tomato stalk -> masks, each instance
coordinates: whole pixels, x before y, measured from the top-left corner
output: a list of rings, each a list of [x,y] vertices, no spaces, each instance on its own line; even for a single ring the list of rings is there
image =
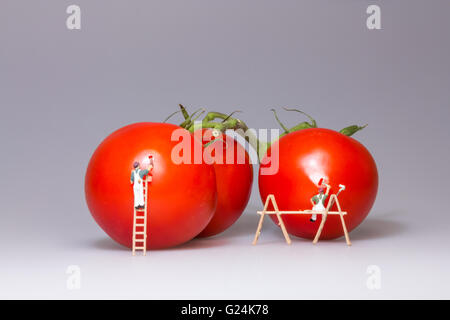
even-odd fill
[[[354,125],[349,126],[340,130],[339,132],[345,135],[350,136],[359,131],[365,128],[369,124],[366,124],[362,126]]]
[[[302,111],[297,109],[283,108],[284,110],[298,112],[305,115],[309,118],[310,122],[304,121],[289,129],[280,121],[274,108],[270,110],[274,113],[274,115],[276,120],[285,132],[279,136],[281,137],[285,135],[296,131],[305,129],[310,128],[317,128],[317,124],[316,120],[306,113]],[[366,124],[362,126],[352,125],[344,128],[339,131],[341,133],[348,136],[351,136],[357,132],[368,126]]]
[[[280,138],[285,135],[296,131],[308,128],[317,128],[317,124],[315,120],[311,116],[304,112],[300,110],[296,109],[283,108],[284,110],[289,111],[293,111],[301,113],[305,115],[310,119],[311,123],[310,123],[306,121],[300,123],[293,127],[289,129],[285,126],[283,124],[279,119],[278,117],[275,109],[271,109],[277,121],[284,131],[284,133],[280,135]]]
[[[201,128],[209,128],[218,130],[223,133],[227,130],[233,130],[244,138],[252,147],[257,153],[260,161],[266,152],[271,143],[266,142],[261,142],[254,133],[250,130],[245,122],[240,119],[233,117],[234,114],[242,111],[235,111],[229,114],[225,114],[220,112],[208,112],[200,123],[195,121],[200,115],[204,113],[204,108],[200,114],[194,117],[198,110],[191,115],[189,114],[184,106],[180,104],[180,111],[173,113],[170,117],[177,113],[181,112],[185,120],[179,125],[192,133]]]
[[[218,130],[223,133],[227,130],[233,130],[244,138],[252,147],[257,153],[260,161],[261,161],[272,142],[266,142],[260,141],[256,135],[250,130],[245,122],[240,119],[233,117],[234,114],[242,111],[235,111],[227,115],[223,113],[213,111],[206,114],[202,121],[195,121],[207,111],[202,108],[197,110],[190,115],[184,106],[179,104],[180,110],[171,114],[164,122],[174,115],[181,112],[185,120],[179,125],[192,133],[201,128],[209,128]],[[310,121],[304,121],[290,128],[286,127],[280,120],[275,109],[270,109],[274,114],[276,121],[280,125],[284,132],[278,137],[280,138],[290,133],[301,130],[311,128],[317,128],[317,124],[316,120],[306,113],[298,109],[284,108],[283,109],[290,112],[297,112],[306,116]],[[363,126],[352,125],[342,129],[339,132],[345,135],[350,136],[363,129],[367,126],[367,124]]]
[[[218,112],[209,112],[203,120],[202,127],[206,127],[211,126],[224,132],[227,130],[233,130],[244,138],[251,146],[257,153],[259,159],[261,160],[270,146],[270,142],[266,142],[260,141],[256,135],[249,128],[245,122],[240,119],[231,117],[236,111],[235,111],[228,115]],[[222,123],[214,122],[212,121],[216,119],[222,119]]]

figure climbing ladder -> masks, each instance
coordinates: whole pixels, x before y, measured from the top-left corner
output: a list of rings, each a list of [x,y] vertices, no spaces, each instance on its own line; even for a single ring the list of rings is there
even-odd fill
[[[291,211],[279,210],[275,198],[274,194],[269,194],[266,199],[264,207],[262,211],[257,211],[257,213],[261,215],[252,245],[256,244],[260,235],[265,215],[275,214],[277,216],[278,222],[287,243],[287,244],[291,244],[291,240],[284,224],[282,217],[283,214],[306,215],[311,215],[313,214],[322,215],[322,220],[314,238],[313,243],[316,244],[320,237],[328,215],[339,215],[341,222],[347,245],[351,247],[351,244],[347,229],[344,218],[344,216],[348,213],[342,210],[338,198],[339,193],[344,190],[345,190],[345,186],[339,184],[340,188],[337,194],[332,194],[324,211],[305,210]],[[334,204],[336,203],[337,211],[330,211]],[[271,202],[274,210],[267,210]]]
[[[134,207],[133,232],[132,254],[135,255],[136,250],[142,250],[144,255],[146,255],[147,226],[148,206],[148,192],[147,194],[148,187],[148,183],[150,178],[152,177],[148,176],[142,180],[143,187],[144,203],[144,208],[138,208]]]
[[[132,241],[132,254],[134,255],[137,250],[143,251],[143,255],[146,255],[147,239],[147,231],[148,207],[148,190],[149,184],[152,180],[152,176],[151,174],[153,167],[153,160],[151,154],[148,158],[148,169],[141,169],[138,161],[133,164],[133,169],[131,173],[131,183],[133,184],[134,200],[133,232]]]

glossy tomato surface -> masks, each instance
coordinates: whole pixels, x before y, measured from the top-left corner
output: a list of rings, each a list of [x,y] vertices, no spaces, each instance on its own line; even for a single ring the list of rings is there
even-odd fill
[[[273,156],[272,161],[278,161],[279,169],[275,175],[262,175],[260,168],[259,183],[260,196],[264,203],[268,194],[274,194],[280,210],[303,210],[313,208],[310,200],[318,191],[319,180],[323,178],[328,179],[331,186],[330,195],[337,192],[341,183],[347,188],[339,194],[338,198],[343,211],[346,211],[345,221],[349,232],[357,227],[367,216],[376,198],[378,186],[378,175],[375,161],[367,149],[360,143],[354,139],[332,130],[319,128],[314,128],[297,131],[284,136],[274,143],[268,151],[266,157]],[[311,239],[315,236],[323,216],[319,215],[314,223],[310,221],[311,215],[282,215],[283,220],[289,233],[296,236]],[[343,236],[343,232],[339,216],[329,215],[322,232],[321,239],[331,239]],[[275,156],[277,147],[279,150],[279,160]],[[276,216],[271,216],[272,220],[277,222]],[[332,210],[337,210],[335,205]]]
[[[214,137],[211,129],[202,129],[202,142],[206,144],[215,138],[215,142],[205,147],[205,158],[210,159],[214,161],[214,165],[218,195],[217,206],[213,217],[209,224],[199,235],[199,237],[206,237],[215,235],[224,231],[234,224],[242,214],[248,202],[250,197],[253,178],[253,170],[248,153],[242,145],[233,138],[217,131]]]
[[[173,162],[171,156],[173,147],[180,142],[171,140],[171,136],[174,130],[185,130],[172,124],[152,123],[136,123],[124,127],[109,135],[98,147],[90,159],[85,178],[85,196],[90,211],[95,220],[104,231],[113,239],[126,247],[132,247],[133,212],[134,205],[133,188],[130,182],[131,173],[135,160],[143,164],[149,155],[153,156],[154,167],[152,171],[152,181],[149,185],[148,202],[149,210],[147,218],[148,224],[147,248],[154,249],[175,246],[183,243],[195,237],[206,227],[213,216],[217,200],[216,185],[214,167],[205,163],[199,164],[177,164]],[[201,141],[197,141],[188,133],[188,145],[202,149]]]

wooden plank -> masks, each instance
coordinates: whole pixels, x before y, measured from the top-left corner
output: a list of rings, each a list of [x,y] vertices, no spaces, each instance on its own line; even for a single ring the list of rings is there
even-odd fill
[[[281,211],[278,208],[274,195],[271,194],[267,196],[266,201],[264,207],[262,211],[257,211],[257,213],[261,215],[255,235],[254,239],[252,244],[255,245],[260,235],[264,218],[266,214],[273,214],[277,215],[278,221],[283,233],[287,243],[292,244],[283,221],[281,216],[284,214],[300,214],[309,215],[313,214],[322,215],[322,220],[317,232],[313,241],[314,244],[318,242],[328,216],[329,215],[339,215],[347,244],[350,246],[351,244],[343,215],[347,215],[347,212],[342,211],[341,207],[336,194],[331,195],[326,210],[321,212],[317,212],[312,210],[308,210],[290,211],[289,210]],[[271,201],[274,208],[275,209],[271,211],[267,211],[267,208],[270,201]],[[332,207],[336,203],[338,211],[329,211]]]
[[[291,241],[286,229],[286,228],[280,214],[280,212],[276,202],[275,199],[274,195],[270,195],[272,199],[272,203],[276,212],[277,217],[284,236],[287,243],[287,244],[291,245]]]
[[[135,241],[135,237],[136,221],[136,209],[134,208],[133,223],[133,227],[132,244],[132,254],[134,257],[136,248]],[[133,207],[134,207],[134,203],[133,202]]]
[[[147,240],[147,216],[148,212],[147,208],[148,200],[148,192],[147,194],[148,186],[148,180],[147,178],[145,179],[144,190],[143,189],[145,197],[144,199],[145,203],[144,204],[144,226],[143,228],[144,230],[142,234],[144,235],[143,247],[143,254],[145,257],[146,253],[146,249],[147,245],[146,246]]]
[[[253,245],[256,245],[258,239],[261,232],[263,222],[265,214],[264,216],[265,211],[266,212],[269,202],[271,198],[270,195],[266,198],[266,199],[262,213],[258,225],[255,235],[253,243]]]
[[[133,248],[132,250],[134,256],[136,251],[137,250],[142,250],[144,255],[146,255],[146,240],[147,236],[146,232],[147,228],[147,208],[148,196],[147,192],[148,186],[148,180],[144,179],[143,189],[144,197],[144,209],[138,209],[134,208],[133,223],[133,236],[132,243]],[[144,231],[136,231],[136,227],[143,227]],[[143,235],[143,238],[136,238],[136,235]],[[143,223],[137,223],[138,219],[143,221]],[[138,247],[136,243],[142,243],[142,245]],[[143,213],[143,215],[138,215],[138,213]]]
[[[280,214],[303,214],[307,215],[314,214],[325,214],[325,212],[324,211],[320,212],[318,212],[310,210],[303,210],[301,211],[281,211],[277,212]],[[335,211],[330,211],[329,210],[328,215],[345,215],[348,213],[343,211],[342,212],[336,211]],[[277,213],[276,211],[266,211],[265,214],[277,214]],[[263,211],[257,211],[257,214],[262,214]]]
[[[258,225],[253,242],[253,243],[251,244],[256,245],[258,239],[260,234],[263,223],[263,221],[265,216],[266,215],[262,214],[261,215]]]
[[[351,246],[350,238],[349,237],[346,226],[343,215],[340,215],[340,217],[344,233],[347,245],[350,246]],[[341,210],[340,204],[336,197],[336,204],[338,208],[338,210]]]
[[[334,194],[331,196],[324,214],[322,215],[322,219],[320,225],[313,241],[313,244],[316,244],[318,241],[322,232],[324,225],[327,219],[328,214],[331,212],[327,211],[332,207],[334,200],[334,199],[336,196]],[[340,212],[339,212],[340,214],[342,213]]]

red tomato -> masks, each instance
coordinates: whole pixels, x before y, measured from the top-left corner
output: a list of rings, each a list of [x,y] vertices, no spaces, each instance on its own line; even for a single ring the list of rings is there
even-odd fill
[[[331,186],[330,195],[337,192],[341,183],[347,188],[339,194],[338,199],[343,211],[348,212],[344,218],[349,231],[358,226],[368,214],[375,200],[378,187],[378,175],[375,162],[368,150],[360,143],[354,139],[332,130],[319,128],[314,128],[297,131],[284,136],[274,143],[268,151],[266,157],[272,155],[272,150],[279,146],[279,171],[273,175],[261,175],[261,168],[259,178],[259,188],[262,201],[265,202],[267,195],[274,194],[280,210],[303,210],[313,208],[310,200],[318,191],[318,184],[321,178],[328,179]],[[319,214],[315,222],[310,221],[311,215],[283,215],[282,218],[288,232],[293,235],[305,238],[312,239],[315,235],[322,218]],[[329,214],[320,239],[331,239],[343,236],[343,232],[339,216]],[[277,222],[276,216],[271,216],[274,222]]]
[[[253,178],[253,170],[248,153],[242,145],[233,138],[214,130],[218,135],[214,137],[211,129],[202,129],[203,144],[207,143],[213,139],[217,140],[205,148],[205,157],[214,161],[214,165],[218,195],[217,206],[213,217],[209,224],[199,235],[199,237],[206,237],[218,234],[230,227],[242,214],[248,202],[250,196]]]
[[[172,148],[180,142],[171,140],[172,133],[175,129],[184,130],[172,124],[152,123],[147,122],[128,125],[116,131],[110,135],[98,146],[89,163],[85,178],[85,193],[87,203],[92,215],[101,228],[112,238],[121,244],[128,247],[132,247],[133,211],[134,203],[133,188],[129,182],[134,161],[144,162],[149,155],[153,156],[154,167],[152,171],[152,181],[149,185],[148,200],[149,211],[147,219],[147,248],[156,249],[179,245],[195,237],[207,226],[213,215],[217,200],[217,194],[214,167],[205,163],[199,164],[175,164],[171,158]],[[188,135],[190,145],[194,151],[194,146],[202,148],[201,142]]]

